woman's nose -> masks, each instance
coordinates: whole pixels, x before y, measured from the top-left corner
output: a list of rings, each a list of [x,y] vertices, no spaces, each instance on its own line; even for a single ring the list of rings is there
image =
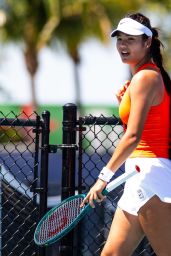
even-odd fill
[[[123,39],[120,43],[120,47],[126,47],[127,46],[127,42],[124,40]]]

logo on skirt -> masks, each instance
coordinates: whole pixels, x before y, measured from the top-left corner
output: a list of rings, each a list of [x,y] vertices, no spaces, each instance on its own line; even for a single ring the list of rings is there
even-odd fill
[[[137,192],[139,199],[144,199],[145,197],[142,190],[140,189],[138,189]]]

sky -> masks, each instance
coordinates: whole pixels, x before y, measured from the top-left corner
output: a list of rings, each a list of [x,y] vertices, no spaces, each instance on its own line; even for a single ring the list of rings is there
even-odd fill
[[[92,39],[82,45],[80,48],[81,63],[79,69],[81,92],[81,99],[83,104],[110,104],[117,103],[115,94],[124,81],[127,79],[128,73],[128,66],[122,63],[116,49],[115,43],[115,39],[111,39],[111,42],[106,46],[97,41]],[[35,79],[36,85],[36,93],[39,104],[65,104],[70,102],[75,103],[75,96],[73,70],[73,62],[63,49],[57,51],[56,49],[44,48],[39,55],[39,68]],[[29,104],[31,100],[30,85],[30,79],[26,69],[21,48],[13,44],[6,46],[1,46],[0,55],[0,104],[6,103],[23,104]]]
[[[106,104],[104,105],[118,104],[115,95],[120,87],[128,77],[128,66],[122,63],[116,49],[115,43],[115,38],[112,38],[107,46],[94,39],[88,41],[81,45],[80,49],[81,63],[79,67],[81,94],[81,100],[83,104]],[[75,103],[75,89],[73,73],[73,65],[72,61],[63,49],[57,50],[57,46],[56,49],[48,48],[43,48],[39,55],[39,68],[35,78],[37,99],[39,104],[58,104]],[[21,48],[14,44],[4,45],[0,44],[0,104],[8,103],[19,104],[29,104],[31,101],[30,78],[26,69]],[[151,19],[152,26],[161,28],[167,35],[168,29],[170,32],[170,27],[169,27],[171,16],[164,13],[162,9],[153,11],[142,11]]]

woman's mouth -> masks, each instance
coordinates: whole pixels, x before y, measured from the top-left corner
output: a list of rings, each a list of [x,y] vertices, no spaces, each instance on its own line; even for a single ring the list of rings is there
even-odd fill
[[[121,55],[124,57],[127,57],[129,54],[129,52],[127,51],[121,51]]]

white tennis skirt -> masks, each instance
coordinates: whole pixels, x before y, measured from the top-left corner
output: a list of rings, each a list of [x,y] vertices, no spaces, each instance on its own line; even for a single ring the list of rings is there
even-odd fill
[[[135,168],[135,164],[139,166],[141,171],[136,175],[132,177],[127,181],[126,180],[124,191],[122,196],[118,202],[118,207],[127,212],[134,215],[138,215],[139,209],[151,198],[156,195],[164,202],[171,203],[171,160],[163,158],[129,158],[125,164],[125,172],[129,172]]]

